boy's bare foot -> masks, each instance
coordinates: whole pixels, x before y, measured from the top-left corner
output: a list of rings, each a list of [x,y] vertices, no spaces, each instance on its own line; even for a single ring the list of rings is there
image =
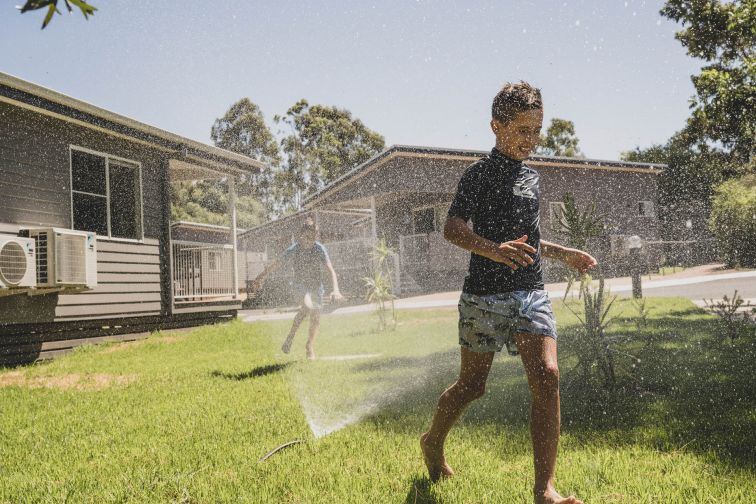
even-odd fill
[[[551,487],[541,492],[535,492],[534,500],[535,504],[583,504],[583,501],[576,498],[575,496],[563,497],[552,487]]]
[[[315,360],[316,358],[313,348],[312,348],[308,346],[306,349],[306,353],[308,361],[309,360]]]
[[[284,354],[288,354],[289,353],[291,348],[292,342],[290,339],[286,339],[281,348],[281,350]]]
[[[453,476],[454,472],[450,466],[446,463],[443,451],[443,447],[436,447],[427,442],[428,433],[421,434],[420,443],[424,458],[429,474],[430,480],[434,482],[441,478],[449,478]]]

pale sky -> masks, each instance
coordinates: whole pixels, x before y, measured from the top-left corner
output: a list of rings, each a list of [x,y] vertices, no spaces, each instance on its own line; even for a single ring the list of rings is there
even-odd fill
[[[246,96],[259,105],[275,133],[273,114],[282,114],[299,99],[348,109],[369,127],[384,135],[387,143],[488,150],[494,143],[488,126],[491,99],[505,81],[527,80],[543,89],[546,121],[558,116],[574,121],[583,152],[591,158],[616,159],[621,151],[663,141],[684,125],[693,88],[689,78],[703,63],[688,57],[673,33],[680,28],[658,15],[662,1],[577,0],[564,2],[538,1],[331,1],[327,2],[231,0],[227,1],[163,0],[156,2],[117,0],[90,0],[100,10],[88,22],[77,12],[56,17],[48,28],[41,32],[42,11],[20,15],[12,6],[22,0],[0,4],[0,70],[113,111],[190,138],[209,143],[211,125],[234,101]]]

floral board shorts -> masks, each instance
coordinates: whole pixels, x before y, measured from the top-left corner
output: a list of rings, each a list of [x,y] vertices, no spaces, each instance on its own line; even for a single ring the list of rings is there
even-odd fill
[[[530,291],[515,291],[498,294],[479,296],[462,292],[458,306],[460,315],[459,324],[459,344],[475,352],[500,352],[505,345],[510,355],[519,355],[514,337],[516,333],[539,334],[557,339],[555,319],[547,292],[543,290],[532,290]]]

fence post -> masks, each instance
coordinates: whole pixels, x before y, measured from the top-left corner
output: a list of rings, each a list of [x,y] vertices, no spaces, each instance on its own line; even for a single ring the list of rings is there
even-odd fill
[[[229,200],[229,208],[231,216],[231,228],[233,251],[233,292],[233,299],[238,299],[239,295],[238,274],[238,264],[237,233],[237,223],[236,200],[235,180],[233,176],[229,176],[228,180]]]
[[[393,260],[394,264],[394,280],[393,295],[401,295],[401,281],[400,262],[400,258],[398,254],[392,254],[391,256]]]

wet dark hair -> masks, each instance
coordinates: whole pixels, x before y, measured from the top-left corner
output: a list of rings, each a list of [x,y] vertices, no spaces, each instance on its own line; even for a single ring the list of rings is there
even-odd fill
[[[534,87],[523,80],[518,83],[506,83],[494,98],[492,105],[492,118],[499,121],[504,124],[508,123],[519,113],[543,108],[542,99],[540,89]]]

